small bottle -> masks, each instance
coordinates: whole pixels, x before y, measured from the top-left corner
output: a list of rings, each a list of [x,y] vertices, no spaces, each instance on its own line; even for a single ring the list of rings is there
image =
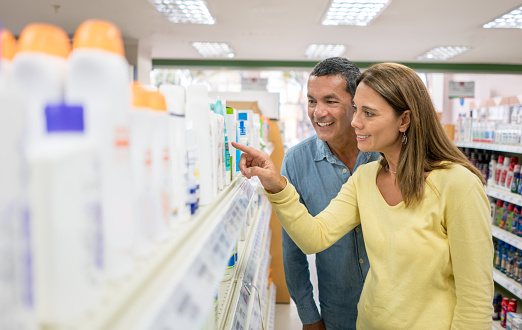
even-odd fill
[[[501,269],[500,269],[502,273],[506,274],[507,270],[507,266],[508,254],[510,246],[510,245],[506,243],[505,242],[502,250],[501,261]]]
[[[502,269],[501,268],[502,251],[504,243],[503,241],[499,241],[497,245],[497,249],[495,250],[494,267],[498,270]]]
[[[501,310],[501,319],[500,317],[502,327],[506,327],[506,319],[507,311],[509,303],[509,298],[505,297],[502,299]]]
[[[506,183],[507,173],[508,172],[511,161],[511,158],[509,157],[505,157],[501,171],[499,186],[502,188],[505,187]]]
[[[521,168],[520,164],[516,164],[514,167],[513,176],[513,178],[510,189],[512,193],[517,193],[518,188],[520,181],[520,168]]]
[[[520,206],[514,206],[513,214],[511,222],[512,222],[511,229],[511,233],[515,235],[519,234],[518,233],[519,228],[520,212]]]
[[[507,190],[511,190],[511,185],[513,180],[514,172],[514,166],[515,166],[512,162],[509,166],[506,178],[506,182],[504,187],[503,188]]]
[[[500,315],[502,308],[502,296],[501,294],[497,294],[494,298],[493,302],[494,310],[493,316],[492,319],[495,320],[500,320]]]
[[[504,161],[504,156],[500,155],[498,158],[497,164],[495,170],[495,185],[497,185],[497,187],[500,183],[501,173]]]
[[[500,200],[497,200],[495,211],[495,224],[496,226],[500,226],[502,216],[503,212],[503,201],[499,199]]]
[[[504,229],[506,227],[506,223],[508,215],[508,205],[511,204],[507,202],[503,202],[502,214],[500,222],[499,227]]]
[[[514,261],[516,257],[516,248],[513,246],[511,246],[508,253],[508,256],[506,268],[506,274],[509,278],[513,278],[514,276]]]
[[[508,205],[507,211],[507,215],[506,222],[504,228],[505,230],[510,231],[513,223],[514,213],[514,204],[510,203]]]

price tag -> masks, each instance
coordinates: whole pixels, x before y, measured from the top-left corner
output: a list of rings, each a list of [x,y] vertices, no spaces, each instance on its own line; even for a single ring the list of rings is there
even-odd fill
[[[237,306],[236,307],[232,324],[232,329],[237,330],[242,330],[246,329],[246,325],[248,308],[248,304],[250,300],[250,295],[247,289],[243,283],[240,290],[240,294]]]

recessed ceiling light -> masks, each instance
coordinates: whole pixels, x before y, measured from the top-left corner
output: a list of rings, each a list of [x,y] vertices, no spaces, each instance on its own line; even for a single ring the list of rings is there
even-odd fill
[[[472,48],[471,47],[465,46],[441,46],[439,47],[433,48],[429,50],[425,53],[421,55],[417,56],[417,60],[446,60],[453,57],[468,51]]]
[[[308,46],[308,47],[305,53],[305,57],[312,59],[322,59],[330,57],[334,57],[341,56],[345,50],[345,46],[340,44],[312,44]]]
[[[332,0],[329,8],[322,22],[323,25],[345,25],[366,26],[373,19],[388,5],[390,0]]]
[[[483,25],[483,28],[515,28],[522,29],[522,6],[517,8],[490,22]]]
[[[227,43],[205,42],[193,42],[192,45],[199,53],[201,55],[205,57],[222,57],[233,58],[235,55],[233,51]]]
[[[205,2],[201,0],[149,0],[155,5],[156,9],[167,17],[170,22],[177,23],[210,24],[215,24],[216,20],[210,13]]]

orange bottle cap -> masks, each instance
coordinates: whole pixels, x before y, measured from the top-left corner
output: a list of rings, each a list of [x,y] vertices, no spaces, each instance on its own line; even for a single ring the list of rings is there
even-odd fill
[[[69,38],[63,29],[60,28],[53,25],[34,23],[26,26],[19,37],[17,53],[26,51],[41,52],[52,55],[67,58],[71,50],[71,46]]]
[[[133,105],[136,107],[141,107],[145,108],[149,107],[149,103],[148,92],[144,87],[144,86],[136,82],[135,81],[132,88],[133,90]]]
[[[101,49],[115,53],[122,56],[125,56],[123,43],[120,31],[115,25],[109,22],[101,20],[87,20],[78,27],[75,33],[73,41],[73,49],[82,48],[92,48]]]
[[[0,57],[8,60],[12,60],[16,51],[16,41],[14,37],[8,30],[4,29],[0,31]]]
[[[163,95],[160,91],[149,91],[149,104],[152,110],[161,111],[167,111],[165,99]]]

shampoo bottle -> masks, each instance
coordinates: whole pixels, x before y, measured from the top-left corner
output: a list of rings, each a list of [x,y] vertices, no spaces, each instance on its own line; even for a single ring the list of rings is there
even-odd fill
[[[73,50],[70,56],[68,72],[66,79],[65,99],[68,104],[82,105],[85,112],[85,131],[88,137],[94,139],[99,146],[101,164],[102,186],[102,211],[105,269],[106,279],[120,279],[131,272],[133,265],[132,249],[135,232],[133,219],[132,188],[129,143],[130,104],[131,100],[128,65],[124,55],[123,42],[118,28],[108,21],[90,20],[81,24],[77,29],[74,37]]]

